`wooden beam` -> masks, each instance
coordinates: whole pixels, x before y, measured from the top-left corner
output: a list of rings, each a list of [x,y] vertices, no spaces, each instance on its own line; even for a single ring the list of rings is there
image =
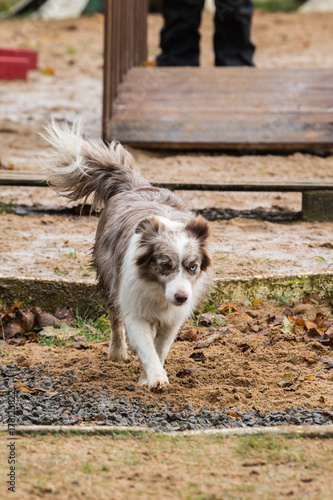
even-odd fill
[[[241,182],[237,183],[229,182],[222,183],[198,182],[152,182],[153,186],[172,190],[197,191],[220,191],[277,192],[299,192],[322,191],[333,191],[333,183],[331,182],[277,182]],[[0,171],[0,185],[5,186],[25,186],[44,187],[48,186],[45,175],[41,173],[27,172]]]

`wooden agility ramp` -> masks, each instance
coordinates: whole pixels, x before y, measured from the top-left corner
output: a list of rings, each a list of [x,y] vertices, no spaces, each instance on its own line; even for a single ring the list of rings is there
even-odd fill
[[[222,68],[164,67],[156,68],[145,65],[147,57],[147,0],[106,0],[105,5],[105,51],[103,117],[103,134],[105,140],[115,139],[132,146],[151,148],[235,150],[239,152],[256,151],[290,152],[295,151],[305,151],[317,153],[331,153],[333,149],[333,69],[288,69]]]

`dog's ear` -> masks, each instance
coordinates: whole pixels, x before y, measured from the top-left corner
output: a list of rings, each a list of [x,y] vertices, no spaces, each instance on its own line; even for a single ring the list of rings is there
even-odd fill
[[[206,271],[211,264],[211,258],[207,249],[206,242],[209,235],[209,226],[207,222],[203,217],[200,216],[192,219],[186,224],[185,228],[190,234],[190,235],[195,237],[199,241],[201,257],[201,267],[200,265],[202,271]]]
[[[154,216],[151,216],[140,221],[136,227],[135,232],[137,234],[143,234],[143,233],[151,235],[155,235],[159,233],[161,228],[161,224],[159,220]]]
[[[151,262],[153,257],[154,251],[154,239],[160,232],[162,224],[160,222],[155,216],[151,216],[140,221],[136,227],[135,233],[140,235],[140,239],[138,244],[140,249],[142,249],[142,254],[138,256],[136,263],[139,267],[144,267],[148,266]]]
[[[185,228],[191,235],[195,237],[200,240],[201,245],[208,238],[209,234],[209,227],[207,222],[203,217],[199,216],[199,217],[191,219],[186,225]]]

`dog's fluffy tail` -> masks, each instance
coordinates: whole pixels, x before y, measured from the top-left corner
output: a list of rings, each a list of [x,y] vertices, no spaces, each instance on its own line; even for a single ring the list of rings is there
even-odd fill
[[[107,147],[102,141],[95,141],[87,140],[82,137],[80,123],[75,123],[71,128],[66,124],[60,126],[53,121],[45,127],[44,139],[52,145],[53,149],[44,155],[43,167],[47,174],[49,184],[55,188],[58,193],[72,200],[81,200],[85,203],[88,197],[92,194],[92,204],[94,208],[99,209],[103,207],[109,198],[119,193],[141,187],[149,186],[148,182],[142,178],[129,152],[118,143],[114,141]]]

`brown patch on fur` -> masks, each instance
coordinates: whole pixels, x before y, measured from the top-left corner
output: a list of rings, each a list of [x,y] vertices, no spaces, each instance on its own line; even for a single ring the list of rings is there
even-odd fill
[[[198,239],[203,242],[208,238],[209,234],[209,227],[207,221],[201,216],[197,216],[199,217],[191,219],[186,225],[185,228],[191,235],[196,237]]]
[[[141,221],[140,221],[135,230],[136,235],[137,234],[145,234],[146,238],[150,238],[152,236],[159,234],[161,228],[161,224],[160,222],[156,217],[152,216],[153,217],[146,218]]]
[[[209,236],[209,226],[207,222],[203,217],[200,216],[192,219],[186,224],[185,229],[193,236],[199,240],[201,257],[201,270],[206,271],[211,264],[211,258],[208,251],[207,246],[207,240]]]
[[[139,276],[143,279],[160,283],[163,287],[168,279],[178,271],[179,267],[178,257],[170,241],[170,236],[172,239],[172,233],[168,232],[164,224],[154,217],[142,221],[138,226],[143,226],[144,228],[139,244],[139,248],[141,248],[143,252],[137,259],[136,263],[139,268]],[[170,272],[162,272],[166,265],[170,265]]]

